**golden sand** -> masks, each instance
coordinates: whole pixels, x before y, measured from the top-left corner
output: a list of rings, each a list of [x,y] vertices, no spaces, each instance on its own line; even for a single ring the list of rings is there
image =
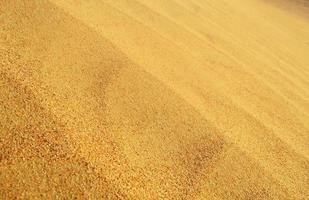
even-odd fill
[[[0,0],[0,199],[216,199],[220,200],[243,199],[309,199],[309,19],[305,1],[295,1],[293,5],[282,0],[149,0]]]

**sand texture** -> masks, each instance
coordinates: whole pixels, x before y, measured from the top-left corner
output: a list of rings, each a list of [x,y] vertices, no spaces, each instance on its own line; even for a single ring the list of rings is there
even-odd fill
[[[267,0],[0,0],[0,199],[111,199],[146,200],[150,199],[227,200],[309,200],[309,16],[308,1]]]

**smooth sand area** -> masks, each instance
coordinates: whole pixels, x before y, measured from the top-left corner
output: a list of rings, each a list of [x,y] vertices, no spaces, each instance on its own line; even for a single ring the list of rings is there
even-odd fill
[[[309,200],[309,14],[309,4],[305,1],[267,0],[0,0],[0,199],[156,199],[265,200],[269,199],[288,200]]]

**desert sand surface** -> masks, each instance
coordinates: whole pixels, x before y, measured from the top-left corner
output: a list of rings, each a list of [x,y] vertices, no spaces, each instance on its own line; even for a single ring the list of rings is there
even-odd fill
[[[255,199],[301,200],[309,199],[309,27],[308,4],[304,1],[266,0],[0,0],[0,199],[177,199],[244,200]]]

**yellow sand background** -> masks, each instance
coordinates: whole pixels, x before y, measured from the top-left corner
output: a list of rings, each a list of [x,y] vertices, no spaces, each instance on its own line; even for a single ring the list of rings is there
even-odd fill
[[[309,20],[305,3],[288,4],[284,1],[240,0],[0,0],[0,199],[215,199],[308,199],[309,191]]]

